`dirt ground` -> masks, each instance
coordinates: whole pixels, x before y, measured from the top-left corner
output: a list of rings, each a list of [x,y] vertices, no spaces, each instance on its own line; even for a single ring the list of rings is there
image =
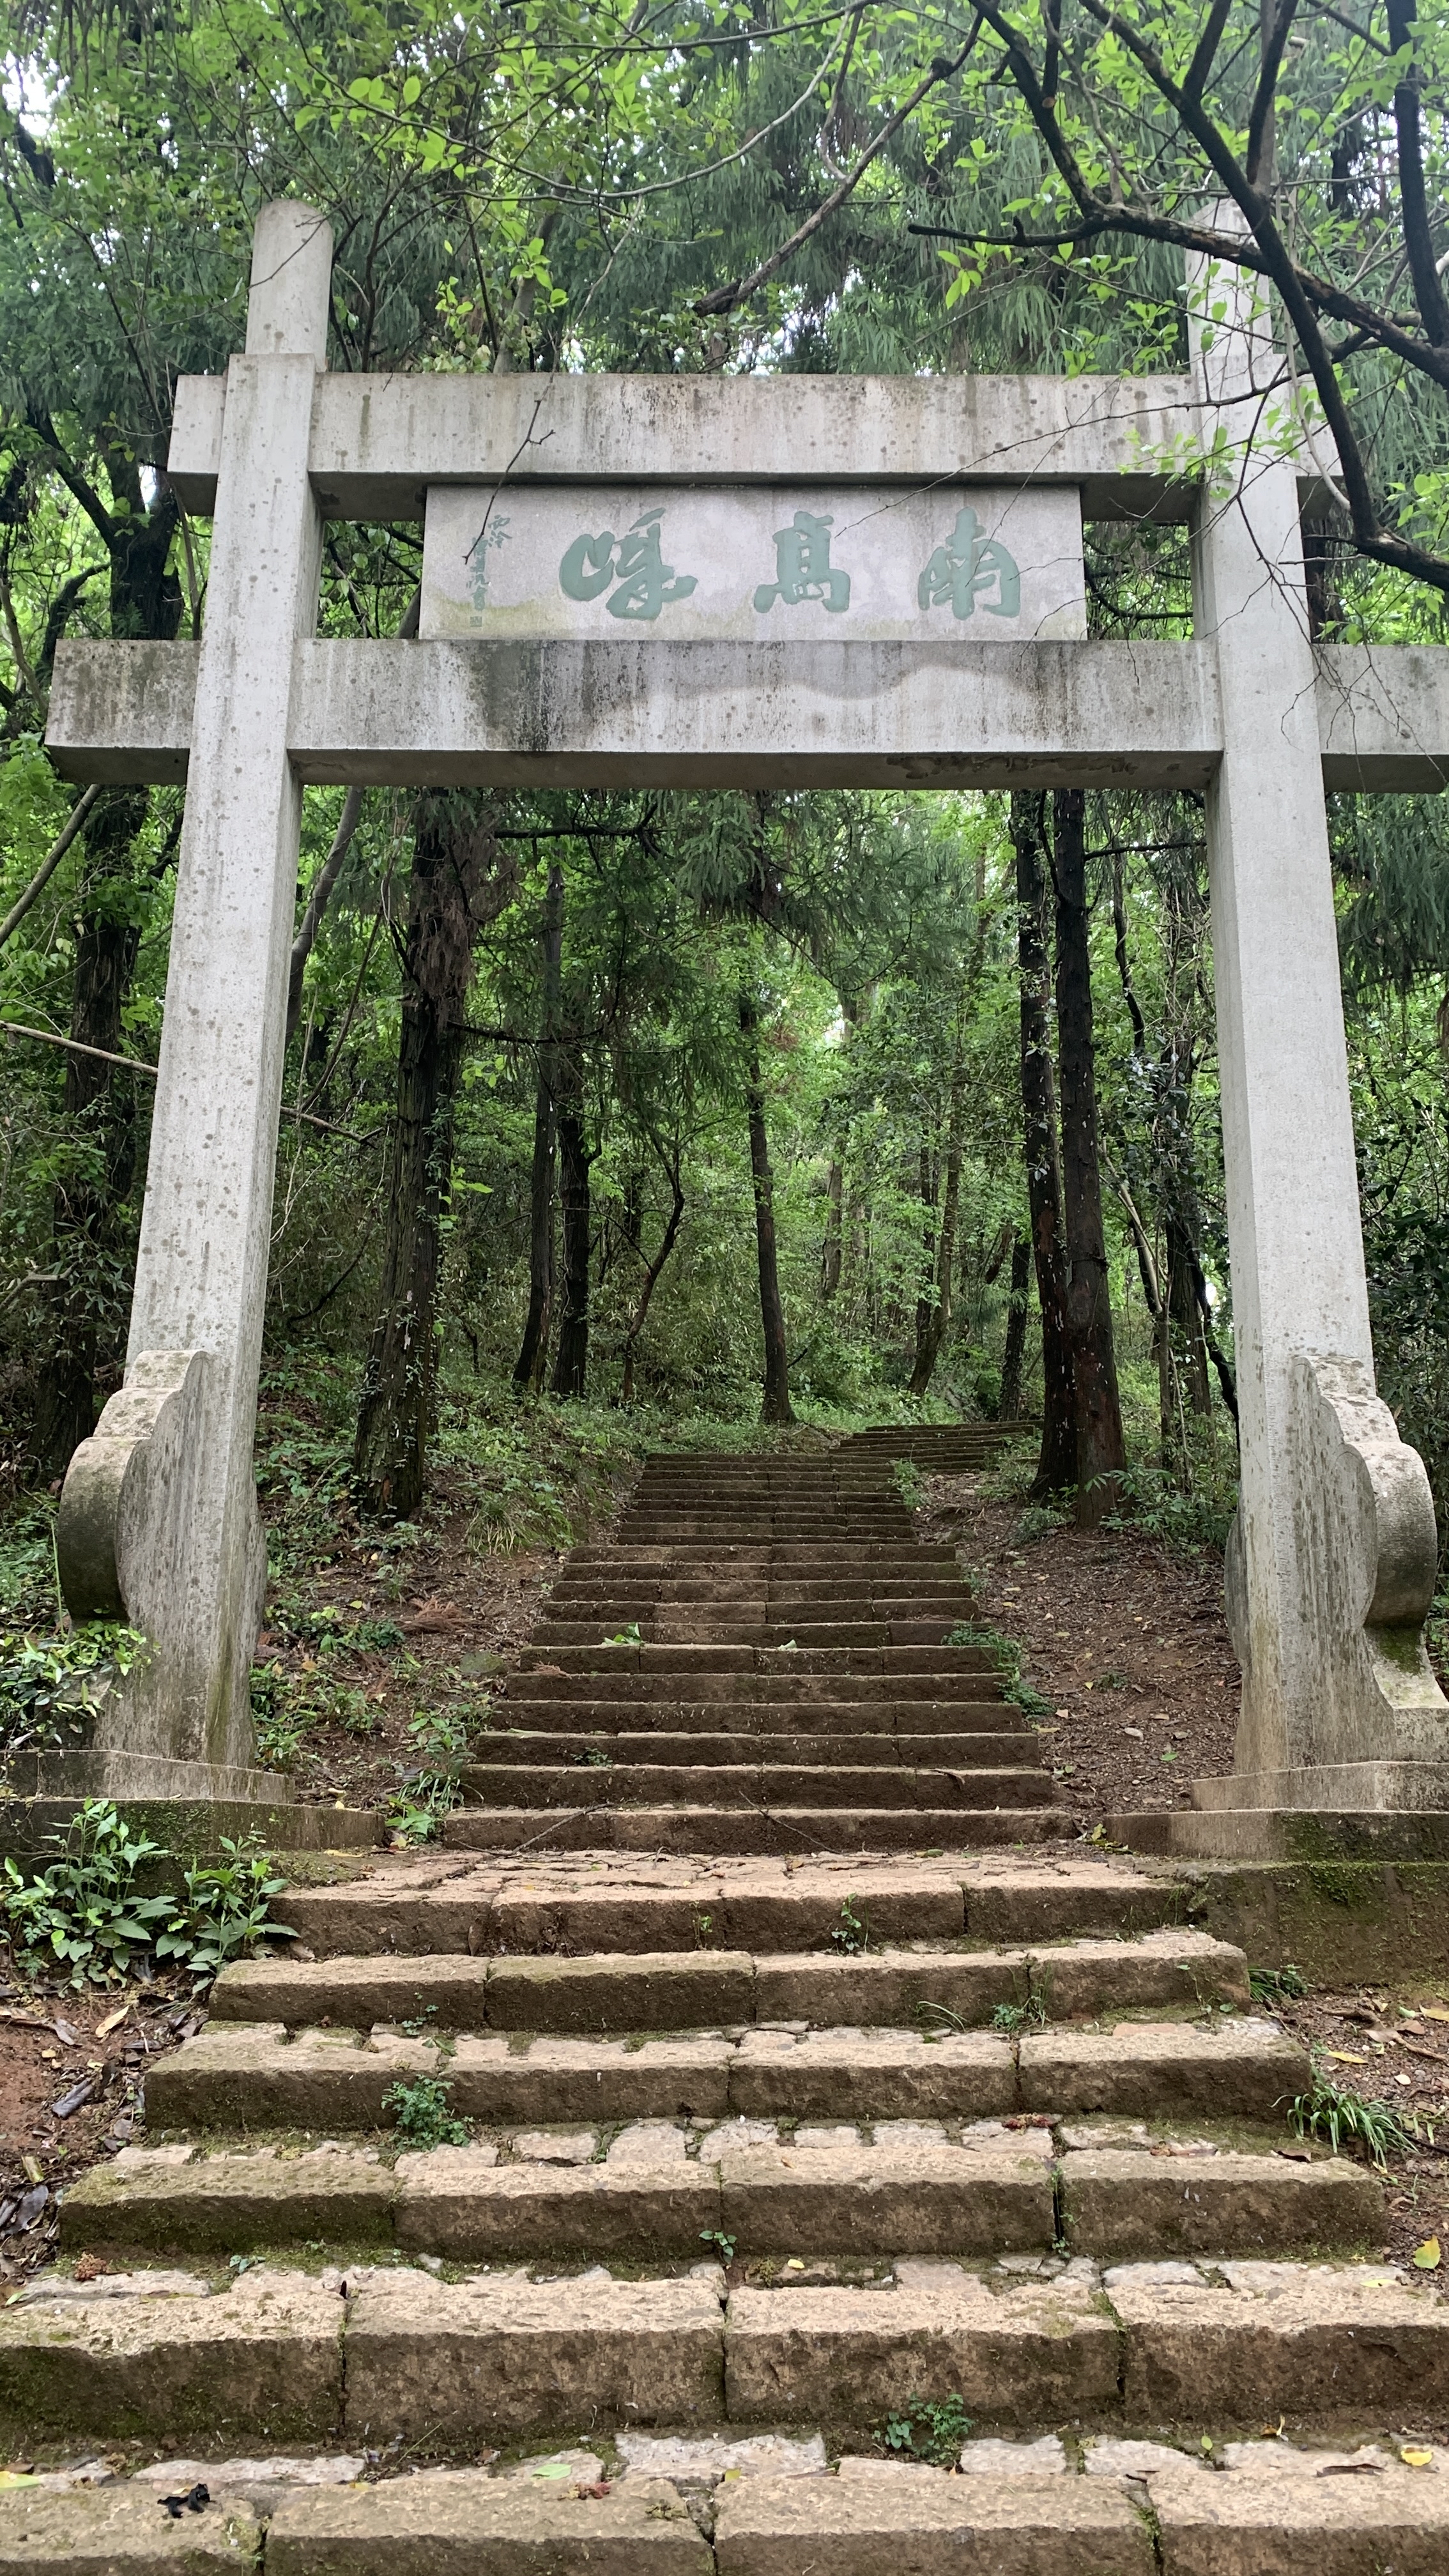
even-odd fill
[[[205,2016],[185,1987],[162,1984],[77,1994],[45,1979],[19,1984],[12,1971],[0,1980],[0,2294],[54,2252],[59,2188],[138,2134],[146,2068],[151,2061],[200,2027]]]
[[[930,1478],[920,1522],[922,1537],[954,1538],[974,1579],[978,1619],[1021,1645],[1023,1678],[1050,1703],[1053,1714],[1040,1722],[1064,1804],[1086,1829],[1109,1814],[1190,1805],[1192,1777],[1231,1770],[1239,1673],[1222,1612],[1222,1563],[1212,1554],[1180,1554],[1132,1528],[1083,1532],[1070,1525],[1023,1537],[1021,1504],[988,1499],[980,1478]]]

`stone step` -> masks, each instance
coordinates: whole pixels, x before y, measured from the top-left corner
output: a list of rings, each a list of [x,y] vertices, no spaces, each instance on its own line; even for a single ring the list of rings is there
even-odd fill
[[[550,1767],[541,1763],[496,1761],[461,1775],[463,1787],[498,1809],[665,1807],[790,1810],[817,1806],[922,1812],[1016,1809],[1049,1804],[1055,1796],[1053,1778],[1018,1745],[1014,1767],[917,1770],[897,1763],[872,1768],[858,1762],[812,1767],[755,1763],[666,1765],[656,1762]],[[466,1807],[448,1822],[467,1822]]]
[[[773,1767],[864,1764],[870,1768],[1012,1767],[1039,1751],[1034,1732],[1023,1719],[1008,1731],[897,1735],[891,1732],[812,1734],[635,1731],[637,1712],[626,1704],[615,1713],[615,1724],[560,1732],[519,1726],[473,1738],[464,1784],[474,1789],[492,1767],[519,1764],[583,1765],[596,1759],[619,1767],[655,1764],[737,1767],[755,1762]]]
[[[783,1542],[751,1548],[716,1548],[693,1541],[663,1542],[640,1547],[613,1540],[606,1546],[575,1548],[566,1560],[566,1568],[585,1574],[619,1571],[627,1575],[661,1573],[704,1581],[717,1572],[722,1578],[811,1579],[819,1573],[833,1578],[846,1574],[861,1581],[926,1579],[970,1582],[953,1549],[911,1545],[887,1549],[873,1542],[856,1546],[847,1542],[825,1547]]]
[[[725,1617],[751,1624],[820,1624],[823,1617],[833,1622],[890,1621],[901,1617],[962,1620],[969,1614],[971,1597],[964,1587],[919,1586],[907,1592],[894,1586],[867,1590],[856,1584],[765,1591],[748,1583],[725,1582],[716,1587],[693,1586],[688,1594],[674,1584],[618,1583],[589,1584],[559,1583],[546,1597],[549,1618],[620,1623],[646,1617],[713,1621]]]
[[[964,2022],[986,2023],[998,2007],[1037,1999],[1056,2017],[1249,2001],[1243,1952],[1196,1931],[1159,1931],[1130,1942],[1086,1940],[1045,1948],[939,1951],[883,1947],[857,1953],[756,1953],[701,1947],[686,1952],[596,1954],[584,1957],[377,1956],[236,1961],[223,1968],[212,1989],[211,2022],[278,2022],[295,2029],[334,2018],[352,2028],[425,2019],[439,2029],[598,2032],[783,2022],[910,2027],[920,2003],[938,2005]],[[869,1924],[865,1899],[851,1910]]]
[[[430,2042],[390,2030],[308,2029],[289,2042],[282,2023],[215,2024],[153,2067],[148,2077],[148,2117],[163,2127],[370,2129],[391,2119],[382,2102],[394,2084],[442,2075],[456,2116],[495,2125],[727,2116],[818,2121],[894,2118],[981,2118],[1126,2107],[1134,2118],[1281,2120],[1284,2105],[1309,2079],[1305,2055],[1277,2034],[1245,2023],[1221,2032],[1126,2023],[1109,2035],[1051,2031],[1013,2044],[995,2032],[968,2030],[931,2038],[907,2029],[744,2030],[742,2035],[657,2038],[461,2036],[444,2060]],[[1093,2044],[1105,2075],[1095,2087],[1086,2070],[1085,2047]]]
[[[774,1710],[777,1722],[809,1727],[859,1724],[865,1715],[877,1724],[934,1725],[938,1711],[944,1724],[998,1723],[1002,1712],[1000,1677],[979,1668],[944,1676],[819,1674],[798,1670],[794,1657],[785,1673],[706,1672],[688,1676],[654,1671],[567,1672],[531,1665],[511,1675],[497,1705],[508,1710],[560,1702],[678,1711],[684,1724],[692,1711],[703,1711],[705,1724],[721,1723],[720,1711],[749,1710]],[[967,1712],[984,1710],[996,1714],[980,1718]]]
[[[690,2158],[677,2131],[678,2152],[667,2161],[500,2162],[493,2144],[404,2154],[392,2170],[356,2155],[226,2155],[150,2170],[97,2167],[69,2192],[63,2204],[62,2244],[67,2250],[144,2251],[193,2258],[319,2243],[330,2248],[390,2247],[456,2262],[582,2256],[661,2263],[673,2258],[693,2262],[723,2235],[743,2258],[792,2255],[803,2245],[827,2256],[1049,2252],[1057,2231],[1050,2141],[1044,2132],[1003,2133],[988,2142],[796,2148],[791,2142],[744,2144]]]
[[[950,1621],[939,1614],[928,1619],[784,1621],[773,1617],[756,1621],[724,1615],[718,1617],[640,1618],[641,1643],[646,1646],[678,1645],[703,1649],[710,1644],[752,1646],[764,1649],[827,1649],[946,1645]],[[529,1643],[533,1649],[551,1651],[557,1647],[607,1646],[611,1638],[593,1621],[544,1617],[535,1624]]]
[[[601,1855],[600,1864],[552,1863],[542,1850],[527,1861],[477,1862],[431,1853],[378,1861],[365,1876],[331,1885],[289,1888],[283,1917],[318,1957],[505,1953],[694,1950],[703,1940],[746,1951],[830,1953],[845,1899],[868,1924],[872,1944],[975,1942],[1009,1946],[1065,1940],[1075,1934],[1108,1938],[1172,1927],[1183,1901],[1180,1886],[1133,1865],[1073,1854],[1044,1866],[1023,1857],[979,1862],[727,1860],[715,1867]]]
[[[731,1674],[792,1682],[815,1676],[884,1676],[896,1692],[905,1677],[930,1677],[939,1685],[957,1676],[995,1675],[998,1667],[980,1645],[932,1646],[893,1644],[866,1649],[797,1646],[793,1649],[769,1648],[756,1643],[654,1644],[645,1642],[610,1645],[592,1643],[546,1647],[530,1643],[521,1651],[520,1668],[527,1673],[542,1663],[566,1673],[624,1675],[674,1675],[684,1677]],[[932,1695],[949,1696],[949,1691],[939,1687]]]
[[[913,1852],[998,1848],[1062,1839],[1073,1830],[1070,1811],[1044,1805],[1007,1807],[836,1807],[668,1806],[559,1807],[548,1809],[547,1842],[553,1852],[584,1850],[672,1853],[686,1856]],[[442,1839],[445,1850],[509,1851],[537,1845],[542,1839],[538,1807],[457,1807],[444,1820]]]
[[[1158,2149],[1056,2153],[1050,2131],[981,2121],[955,2141],[928,2134],[862,2139],[846,2129],[729,2138],[767,2123],[725,2123],[723,2140],[675,2126],[644,2122],[606,2151],[607,2130],[560,2135],[554,2154],[538,2135],[402,2154],[395,2164],[333,2147],[278,2158],[268,2148],[171,2161],[173,2151],[141,2152],[93,2169],[65,2192],[59,2225],[62,2251],[186,2258],[320,2245],[331,2250],[388,2247],[454,2261],[587,2255],[638,2260],[698,2259],[700,2246],[726,2237],[742,2259],[809,2252],[815,2260],[867,2255],[1049,2253],[1055,2244],[1094,2258],[1286,2255],[1360,2247],[1384,2226],[1384,2191],[1364,2167],[1330,2158],[1301,2163],[1270,2154],[1193,2152],[1176,2140]]]
[[[722,2307],[718,2279],[617,2280],[599,2270],[541,2282],[487,2274],[453,2283],[387,2264],[330,2278],[257,2264],[215,2295],[23,2297],[0,2313],[0,2435],[10,2452],[56,2440],[295,2444],[390,2439],[437,2448],[517,2438],[574,2421],[602,2433],[622,2425],[857,2425],[877,2423],[903,2406],[954,2396],[977,2425],[1244,2427],[1432,2423],[1449,2412],[1449,2305],[1436,2290],[1371,2266],[1225,2262],[1211,2281],[1186,2266],[1118,2267],[1100,2288],[1081,2257],[1054,2279],[903,2258],[889,2286],[738,2289]],[[1179,2565],[1224,2576],[1232,2560],[1207,2554]],[[1373,2557],[1316,2563],[1370,2569]],[[1223,2524],[1199,2521],[1215,2549]],[[1377,2489],[1370,2479],[1323,2482]]]

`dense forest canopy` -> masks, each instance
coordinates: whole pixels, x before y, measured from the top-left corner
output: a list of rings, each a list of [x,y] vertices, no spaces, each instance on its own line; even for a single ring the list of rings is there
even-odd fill
[[[1305,536],[1314,628],[1350,642],[1449,638],[1449,9],[1401,0],[1186,0],[777,9],[517,0],[462,11],[402,0],[13,0],[0,120],[0,679],[0,1452],[11,1495],[52,1488],[120,1374],[163,996],[182,790],[67,789],[42,748],[60,640],[200,633],[209,542],[163,474],[178,377],[222,368],[243,339],[250,227],[261,202],[293,194],[325,210],[337,239],[330,364],[344,370],[753,372],[1180,371],[1186,362],[1184,252],[1210,244],[1266,281],[1284,354],[1284,395],[1308,413],[1323,501]],[[385,1519],[418,1509],[441,1422],[558,1402],[781,1424],[927,1407],[1043,1416],[1042,1491],[1077,1493],[1079,1512],[1170,1495],[1218,1531],[1234,1484],[1234,1391],[1201,799],[1161,794],[433,794],[308,790],[271,1265],[269,1350],[321,1368],[349,1425],[355,1503]],[[1332,819],[1365,1222],[1384,1388],[1449,1498],[1449,850],[1442,799],[1338,797]],[[1104,637],[1191,632],[1186,531],[1090,526],[1089,616]],[[406,635],[415,616],[422,530],[330,523],[321,631]]]

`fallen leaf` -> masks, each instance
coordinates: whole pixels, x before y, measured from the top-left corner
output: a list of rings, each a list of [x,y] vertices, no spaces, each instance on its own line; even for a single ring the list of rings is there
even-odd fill
[[[100,2039],[107,2036],[125,2020],[131,2009],[130,2000],[109,2014],[96,2026],[94,2037]]]
[[[1403,2464],[1415,2469],[1425,2469],[1432,2465],[1433,2455],[1432,2448],[1406,2445],[1399,2449],[1399,2458]]]
[[[1419,2008],[1420,2018],[1449,2022],[1449,2008],[1427,2005]]]
[[[1337,2062],[1359,2066],[1365,2065],[1368,2061],[1363,2055],[1350,2052],[1335,2050],[1330,2050],[1325,2053]]]
[[[1437,2236],[1430,2236],[1416,2247],[1411,2258],[1414,2267],[1423,2271],[1433,2271],[1439,2268],[1442,2259],[1440,2241]]]

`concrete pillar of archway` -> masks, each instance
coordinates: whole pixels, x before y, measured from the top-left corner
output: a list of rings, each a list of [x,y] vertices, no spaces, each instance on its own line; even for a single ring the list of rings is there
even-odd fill
[[[333,235],[324,217],[302,204],[263,208],[254,235],[246,349],[228,365],[222,449],[152,1133],[124,1384],[72,1460],[61,1495],[57,1535],[62,1585],[72,1615],[123,1617],[146,1634],[146,1651],[82,1718],[83,1746],[41,1766],[38,1792],[288,1803],[291,1789],[256,1770],[248,1684],[267,1576],[253,1455],[299,842],[300,790],[286,752],[293,643],[315,629],[321,522],[307,474],[313,391],[326,354]]]
[[[1436,1521],[1425,1469],[1376,1393],[1357,1180],[1311,638],[1303,575],[1293,391],[1273,341],[1262,282],[1245,269],[1202,263],[1189,281],[1194,364],[1207,466],[1195,535],[1195,631],[1216,643],[1224,749],[1207,808],[1223,1128],[1241,1431],[1241,1500],[1228,1551],[1227,1609],[1244,1676],[1234,1775],[1195,1784],[1194,1804],[1222,1818],[1178,1819],[1194,1849],[1250,1847],[1252,1831],[1231,1832],[1225,1812],[1449,1809],[1449,1708],[1427,1662],[1421,1633],[1436,1579]]]

